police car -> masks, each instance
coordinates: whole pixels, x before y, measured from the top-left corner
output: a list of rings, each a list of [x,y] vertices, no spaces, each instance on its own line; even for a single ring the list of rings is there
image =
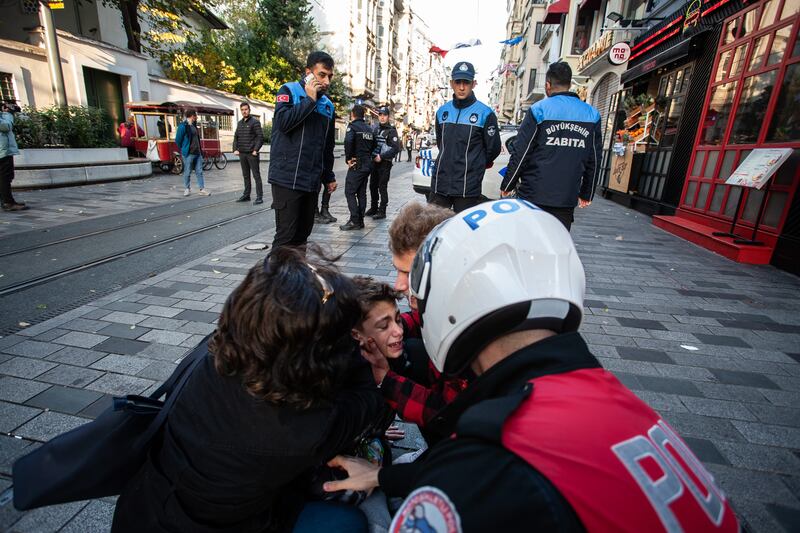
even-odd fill
[[[482,184],[482,196],[488,199],[498,199],[502,178],[498,171],[507,166],[517,134],[518,126],[500,126],[501,151],[491,168],[486,170]],[[438,156],[438,149],[434,144],[431,148],[421,148],[415,162],[415,167],[412,179],[413,190],[419,194],[428,195],[430,191],[431,177],[435,171],[435,163]]]

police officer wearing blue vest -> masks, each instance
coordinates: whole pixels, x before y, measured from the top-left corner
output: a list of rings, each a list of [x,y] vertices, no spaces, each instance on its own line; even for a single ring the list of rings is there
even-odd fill
[[[284,245],[295,246],[305,245],[314,225],[317,197],[321,182],[331,194],[337,187],[333,171],[335,132],[333,103],[325,94],[330,85],[333,75],[334,62],[330,55],[317,51],[308,56],[304,80],[283,84],[276,96],[268,180],[272,189],[272,207],[275,211],[276,233],[273,242],[273,248]]]
[[[436,114],[436,140],[439,152],[433,173],[429,202],[459,212],[480,203],[482,183],[485,170],[491,166],[501,150],[501,145],[496,114],[489,107],[476,99],[473,90],[476,85],[474,66],[468,62],[459,62],[453,67],[450,85],[454,92],[454,99],[440,107]]]
[[[592,201],[600,169],[600,159],[602,155],[602,133],[599,112],[570,91],[572,72],[570,66],[563,61],[550,65],[546,75],[545,91],[548,97],[531,106],[521,124],[501,186],[501,196],[510,196],[516,190],[518,196],[531,202],[553,215],[569,230],[574,219],[574,209],[576,204],[581,208],[587,207]]]

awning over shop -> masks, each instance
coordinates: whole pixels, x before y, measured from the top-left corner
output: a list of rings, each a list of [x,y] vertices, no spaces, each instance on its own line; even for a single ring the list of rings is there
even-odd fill
[[[593,11],[599,9],[601,4],[601,0],[582,0],[579,6],[579,10],[588,10]]]
[[[561,19],[561,15],[568,13],[569,9],[570,0],[556,0],[548,6],[546,10],[546,14],[543,21],[544,24],[558,24]]]
[[[687,56],[690,52],[692,41],[691,39],[687,39],[624,72],[621,76],[621,83],[626,84],[660,67]]]

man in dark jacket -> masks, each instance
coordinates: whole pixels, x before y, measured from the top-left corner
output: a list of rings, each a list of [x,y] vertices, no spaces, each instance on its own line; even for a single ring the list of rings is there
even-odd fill
[[[348,167],[345,188],[345,194],[350,214],[350,218],[346,224],[339,227],[344,231],[364,228],[363,220],[366,208],[366,186],[372,167],[372,154],[376,145],[372,129],[364,120],[365,108],[361,105],[355,105],[351,111],[351,121],[347,128],[344,142],[345,156]]]
[[[250,114],[250,105],[244,101],[240,106],[242,118],[238,123],[233,141],[234,154],[239,156],[243,175],[244,187],[243,193],[237,202],[250,201],[251,185],[250,172],[256,185],[256,198],[254,205],[263,204],[263,189],[260,171],[260,160],[259,151],[263,144],[263,132],[260,122]]]
[[[412,463],[383,468],[355,459],[339,456],[328,464],[348,470],[348,480],[326,483],[325,490],[368,490],[379,485],[388,496],[406,496],[388,531],[409,530],[423,522],[448,524],[439,531],[525,531],[596,532],[687,531],[709,533],[735,533],[739,526],[730,504],[698,459],[663,418],[601,366],[579,334],[585,291],[585,273],[571,238],[559,220],[523,199],[507,199],[479,205],[438,225],[419,248],[410,271],[411,289],[418,301],[426,350],[437,369],[449,375],[470,367],[479,377],[434,417],[451,426],[450,438],[439,441]]]
[[[476,99],[473,90],[476,85],[474,66],[467,62],[459,62],[453,67],[450,85],[454,92],[454,99],[440,107],[436,114],[436,140],[439,151],[435,166],[429,199],[431,203],[459,212],[480,203],[483,177],[486,168],[490,168],[502,149],[496,115],[490,108]]]
[[[317,197],[321,182],[331,194],[337,188],[333,171],[335,134],[334,117],[334,105],[325,94],[332,80],[334,63],[330,55],[320,51],[311,53],[308,57],[303,80],[284,84],[277,93],[271,145],[271,159],[269,167],[268,181],[271,185],[276,221],[276,232],[273,242],[273,248],[284,245],[297,246],[305,245],[314,225]]]
[[[517,195],[533,203],[557,218],[570,230],[576,204],[581,208],[587,207],[592,201],[598,176],[602,151],[602,133],[599,112],[570,91],[572,72],[570,66],[563,61],[550,65],[546,75],[545,90],[548,98],[533,105],[526,114],[520,127],[501,187],[501,196],[510,196],[518,186]]]
[[[388,203],[388,185],[393,159],[401,150],[398,134],[396,128],[390,124],[390,115],[388,107],[381,107],[379,111],[379,123],[374,132],[376,143],[374,154],[374,165],[369,183],[371,202],[371,207],[365,214],[377,220],[386,218],[386,210]]]

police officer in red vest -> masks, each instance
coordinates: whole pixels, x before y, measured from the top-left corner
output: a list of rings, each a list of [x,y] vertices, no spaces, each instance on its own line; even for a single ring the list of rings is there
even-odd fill
[[[585,279],[583,267],[567,230],[555,217],[522,199],[507,199],[478,205],[455,216],[434,229],[417,252],[410,274],[411,292],[418,300],[425,346],[436,368],[453,375],[469,366],[479,377],[438,415],[438,423],[452,426],[452,437],[440,441],[414,462],[380,469],[363,460],[339,456],[330,463],[348,471],[348,480],[329,483],[325,490],[353,489],[364,490],[379,486],[389,496],[406,497],[388,531],[434,528],[438,533],[464,531],[736,532],[739,527],[731,506],[711,476],[674,430],[655,412],[601,366],[577,331],[582,318]]]

